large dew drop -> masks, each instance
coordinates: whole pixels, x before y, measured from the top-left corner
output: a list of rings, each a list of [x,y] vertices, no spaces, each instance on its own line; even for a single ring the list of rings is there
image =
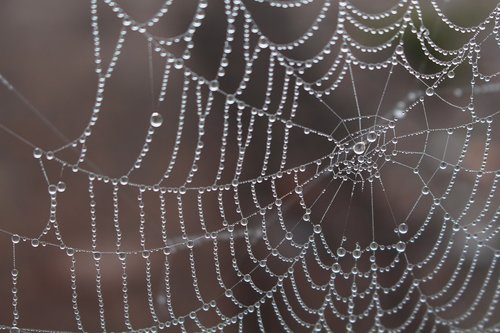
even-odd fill
[[[353,150],[355,154],[360,155],[364,153],[366,148],[366,146],[364,142],[358,142],[353,146]]]
[[[399,241],[396,245],[396,250],[401,253],[402,252],[404,252],[406,248],[406,244],[402,241]]]
[[[163,122],[163,118],[162,115],[156,112],[155,112],[151,115],[150,120],[150,122],[151,126],[156,128],[161,126]]]

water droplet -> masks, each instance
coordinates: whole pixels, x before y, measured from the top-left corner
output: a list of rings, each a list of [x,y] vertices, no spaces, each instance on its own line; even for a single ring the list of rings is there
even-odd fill
[[[210,80],[209,87],[210,91],[214,92],[218,90],[219,88],[219,82],[216,80],[212,80],[211,82]]]
[[[396,245],[396,250],[399,252],[404,252],[406,247],[406,245],[403,241],[399,241]]]
[[[187,191],[185,186],[181,186],[178,190],[179,194],[183,195],[183,194],[187,193],[185,192]]]
[[[65,182],[61,181],[59,181],[57,185],[57,191],[60,192],[64,192],[66,190],[66,186]]]
[[[48,190],[49,194],[53,195],[56,194],[57,190],[57,186],[53,184],[51,184],[48,186]]]
[[[156,128],[161,126],[163,122],[163,118],[162,115],[156,112],[153,112],[150,118],[150,122],[151,126]]]
[[[400,234],[406,234],[408,231],[408,225],[406,223],[402,223],[398,226],[398,230]]]
[[[336,263],[335,262],[332,266],[332,271],[335,273],[339,273],[341,269],[341,268],[340,264]]]
[[[376,132],[372,131],[370,131],[367,135],[367,140],[368,142],[372,142],[376,141],[377,137],[377,136]]]
[[[71,257],[72,256],[75,254],[75,250],[72,248],[67,248],[66,250],[66,254]]]
[[[317,225],[319,224],[315,225],[314,225],[313,229],[314,233],[318,234],[321,233],[322,229],[321,225]]]
[[[179,58],[174,61],[174,68],[179,69],[181,69],[183,67],[184,63],[184,61],[180,58]]]
[[[13,236],[12,234],[11,240],[12,238],[12,243],[16,244],[20,242],[20,236],[16,234],[14,234]]]
[[[378,249],[378,243],[374,241],[370,243],[370,248],[373,252],[374,251]]]
[[[450,70],[447,74],[448,77],[450,78],[454,78],[455,76],[455,72],[452,70]]]
[[[267,39],[263,36],[261,36],[258,42],[259,47],[262,48],[267,48],[269,45],[269,43]]]
[[[37,147],[37,149],[36,147],[33,151],[33,157],[37,159],[40,159],[42,155],[42,153],[43,153],[41,149]]]
[[[129,180],[128,176],[124,175],[125,176],[120,177],[120,184],[123,185],[127,185],[129,181]]]
[[[346,251],[343,247],[339,247],[337,250],[337,255],[340,257],[344,257],[346,253]]]
[[[101,253],[99,252],[93,252],[93,256],[94,260],[99,261],[101,258]]]
[[[357,142],[353,147],[353,149],[354,153],[360,155],[364,153],[366,148],[366,146],[364,142]]]
[[[39,246],[40,242],[38,239],[32,239],[31,242],[32,247],[36,247],[35,248]]]
[[[425,185],[422,189],[422,194],[425,195],[429,194],[429,188],[426,186]]]
[[[303,190],[302,186],[296,186],[295,189],[295,193],[300,194],[304,191]]]
[[[429,87],[425,90],[427,91],[425,92],[427,96],[433,96],[435,92],[434,89],[435,88]]]

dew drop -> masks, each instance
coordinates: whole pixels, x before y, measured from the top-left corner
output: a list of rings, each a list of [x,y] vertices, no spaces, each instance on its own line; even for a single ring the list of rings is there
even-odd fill
[[[400,253],[405,251],[406,245],[403,241],[399,241],[396,245],[396,250]]]
[[[174,63],[174,68],[179,69],[181,69],[183,67],[184,63],[182,59],[179,58],[175,60]]]
[[[346,251],[343,247],[339,247],[337,250],[337,255],[340,257],[344,257],[346,253]]]
[[[183,195],[183,194],[187,193],[185,192],[187,191],[185,186],[181,186],[178,190],[179,194]]]
[[[377,136],[376,132],[372,131],[370,131],[367,135],[367,140],[368,142],[372,142],[376,141],[377,137]]]
[[[261,36],[258,42],[259,47],[262,48],[267,48],[269,45],[269,43],[267,39],[263,36]]]
[[[37,159],[40,159],[42,155],[42,153],[43,153],[41,149],[37,147],[37,149],[36,147],[33,151],[33,157]]]
[[[57,191],[60,192],[64,192],[66,190],[66,186],[65,182],[61,181],[59,181],[57,185]]]
[[[429,194],[429,188],[426,186],[425,185],[422,189],[422,194],[425,195]]]
[[[314,233],[318,234],[321,233],[322,229],[321,225],[318,225],[318,224],[314,226],[313,229]]]
[[[162,115],[156,112],[153,112],[150,118],[150,122],[151,126],[156,128],[161,126],[163,122],[163,118]]]
[[[14,236],[13,234],[11,238],[12,242],[12,243],[16,244],[20,242],[20,236],[18,234],[14,234]]]
[[[125,176],[120,177],[120,184],[123,185],[127,185],[129,181],[129,180],[128,176],[124,175]]]
[[[57,186],[53,184],[51,184],[48,186],[48,190],[49,194],[53,195],[56,194],[57,190]]]
[[[219,82],[216,80],[212,80],[211,82],[210,80],[209,87],[210,91],[214,92],[218,90],[219,88]]]
[[[429,96],[433,96],[435,92],[434,89],[435,88],[429,87],[426,90],[426,95]]]
[[[366,148],[366,146],[364,142],[358,142],[353,146],[353,150],[355,154],[360,155],[364,153]]]
[[[406,223],[402,223],[398,226],[398,230],[400,234],[406,234],[408,231],[408,225]]]

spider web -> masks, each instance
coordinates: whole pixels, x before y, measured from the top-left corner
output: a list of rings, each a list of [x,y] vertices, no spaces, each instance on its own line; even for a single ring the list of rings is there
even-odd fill
[[[477,25],[461,26],[447,12],[452,3],[401,1],[381,11],[364,10],[349,1],[257,1],[223,0],[216,15],[210,0],[198,0],[182,33],[163,32],[161,25],[189,5],[166,0],[148,20],[136,19],[119,1],[90,0],[90,12],[94,62],[97,81],[94,104],[87,125],[77,139],[68,139],[4,76],[0,77],[5,88],[39,117],[66,143],[53,150],[39,147],[2,123],[1,128],[30,148],[48,188],[49,216],[34,235],[1,228],[2,242],[12,246],[9,281],[0,287],[11,299],[0,311],[10,315],[10,322],[0,323],[0,328],[13,332],[100,331],[218,331],[329,332],[498,331],[500,284],[498,222],[500,203],[497,187],[500,179],[498,87],[494,56],[500,42],[500,7],[495,4]],[[128,134],[132,141],[111,148],[135,154],[127,163],[117,160],[115,168],[97,167],[98,150],[118,132],[122,115],[107,102],[109,86],[125,80],[120,63],[132,38],[146,42],[148,99],[140,99],[142,111],[130,114],[135,124]],[[44,294],[64,292],[66,316],[52,327],[30,326],[30,309],[44,306],[23,290],[30,287],[23,276],[31,274],[33,252],[65,264],[64,274],[49,265],[58,284]],[[314,13],[309,26],[291,41],[277,42],[266,26],[292,10],[291,19]],[[110,16],[121,25],[111,45],[104,45],[103,29]],[[196,59],[214,57],[212,65],[200,66]],[[75,208],[81,201],[87,212],[81,217]],[[216,29],[213,20],[224,20],[223,29]],[[439,40],[439,30],[446,31],[446,40]],[[120,99],[120,93],[113,92],[108,99]]]

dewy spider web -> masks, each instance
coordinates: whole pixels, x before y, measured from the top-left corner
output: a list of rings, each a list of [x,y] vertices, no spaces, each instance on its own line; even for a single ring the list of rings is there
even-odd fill
[[[49,219],[36,236],[1,229],[1,241],[13,246],[9,283],[1,284],[2,293],[10,292],[11,304],[1,304],[0,311],[12,317],[0,327],[12,332],[31,331],[258,331],[287,332],[334,331],[379,332],[448,331],[495,332],[499,330],[499,197],[496,184],[500,181],[497,75],[489,58],[500,44],[500,6],[496,6],[475,26],[462,27],[447,15],[440,2],[401,1],[378,13],[367,13],[350,2],[322,1],[309,28],[293,41],[275,43],[257,22],[261,12],[309,12],[313,0],[244,2],[239,0],[224,0],[222,53],[217,60],[215,75],[205,75],[191,58],[209,51],[195,47],[209,17],[212,0],[200,0],[184,33],[164,38],[155,29],[175,10],[176,0],[166,0],[150,19],[140,22],[113,0],[90,0],[91,27],[98,84],[93,112],[81,136],[54,150],[39,148],[2,123],[2,129],[33,148],[33,154],[47,183],[50,202]],[[99,172],[89,154],[98,147],[99,120],[106,115],[106,89],[119,70],[130,36],[146,39],[153,104],[143,106],[150,113],[137,115],[135,130],[142,131],[140,123],[149,123],[142,144],[135,159],[121,175]],[[29,254],[43,250],[45,255],[63,256],[67,274],[51,293],[67,290],[65,307],[71,310],[73,326],[33,327],[29,312],[23,314],[23,304],[35,300],[24,293],[23,268],[31,265]],[[108,61],[104,54],[101,13],[113,14],[122,24]],[[439,24],[459,46],[442,48],[426,24],[425,12],[432,12]],[[87,206],[88,216],[63,215],[64,199],[72,193]],[[3,86],[65,138],[17,89],[15,83],[2,76]],[[333,31],[317,53],[305,56],[311,42],[325,31]],[[71,228],[79,230],[79,239],[65,235]],[[164,160],[147,163],[156,153],[165,156]],[[155,61],[163,66],[160,83]],[[202,38],[218,38],[205,31]],[[135,180],[147,175],[151,181]],[[260,103],[256,90],[263,90]]]

